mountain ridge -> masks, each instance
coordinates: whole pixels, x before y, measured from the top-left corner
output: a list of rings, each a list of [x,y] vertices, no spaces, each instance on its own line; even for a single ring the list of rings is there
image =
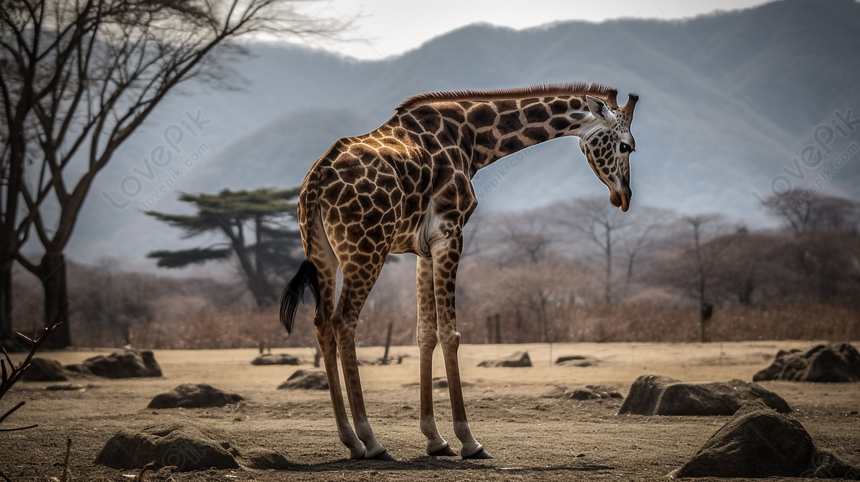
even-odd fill
[[[860,39],[851,33],[860,29],[860,6],[849,0],[826,2],[783,0],[754,8],[672,21],[624,19],[599,23],[567,21],[522,30],[471,24],[430,40],[418,48],[384,61],[367,62],[294,46],[250,45],[253,56],[239,59],[235,67],[242,77],[253,72],[243,90],[229,93],[190,83],[180,95],[174,95],[124,147],[95,182],[74,235],[87,243],[73,255],[79,260],[93,260],[105,254],[140,259],[149,250],[190,245],[175,233],[140,214],[139,194],[133,201],[137,209],[116,210],[101,193],[122,199],[121,183],[159,142],[166,127],[183,119],[184,113],[212,112],[211,123],[199,137],[184,139],[184,154],[205,143],[207,151],[171,188],[180,191],[216,192],[224,188],[287,187],[298,184],[310,166],[338,137],[369,132],[387,120],[401,100],[426,91],[499,88],[570,81],[596,81],[620,88],[619,101],[633,90],[641,96],[632,128],[638,145],[632,160],[633,209],[640,203],[692,212],[717,211],[735,219],[761,220],[757,199],[750,193],[769,194],[774,180],[810,142],[816,125],[828,124],[836,110],[860,112],[860,88],[850,81],[860,75]],[[482,197],[480,209],[526,209],[576,195],[606,194],[573,140],[563,139],[537,146],[503,180],[503,185]],[[860,197],[858,162],[850,162],[826,186],[830,193]],[[474,181],[478,192],[510,166],[505,159],[479,172]],[[170,191],[151,208],[169,212],[182,210]],[[860,137],[853,134],[828,146],[835,156]],[[144,184],[148,193],[166,179],[166,169]],[[815,176],[818,169],[809,169],[804,184]]]

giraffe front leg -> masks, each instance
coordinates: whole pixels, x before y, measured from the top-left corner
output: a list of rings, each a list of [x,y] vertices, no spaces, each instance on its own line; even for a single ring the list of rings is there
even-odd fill
[[[440,435],[435,420],[433,407],[432,368],[433,353],[436,346],[438,337],[435,298],[433,290],[433,267],[431,259],[418,257],[417,266],[417,289],[418,311],[417,341],[419,346],[420,386],[420,421],[421,431],[428,440],[426,450],[427,454],[431,456],[454,456],[458,455],[450,447],[447,441]]]
[[[452,410],[455,434],[462,443],[461,456],[465,459],[488,459],[492,457],[473,436],[467,419],[461,385],[458,355],[460,336],[456,328],[455,297],[456,275],[462,243],[461,236],[456,236],[436,244],[432,249],[434,291],[439,330],[439,340],[441,344],[445,364]]]

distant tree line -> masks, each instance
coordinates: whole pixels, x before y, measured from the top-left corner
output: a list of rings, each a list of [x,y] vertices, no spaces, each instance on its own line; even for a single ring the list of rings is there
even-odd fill
[[[648,304],[696,307],[696,340],[712,341],[710,322],[718,310],[731,305],[754,307],[811,303],[857,304],[860,294],[860,213],[852,200],[793,190],[765,201],[771,215],[781,227],[754,232],[730,222],[718,214],[683,215],[667,210],[638,206],[626,215],[609,205],[603,197],[573,199],[533,211],[485,215],[471,232],[474,263],[464,263],[460,276],[465,306],[476,312],[473,323],[480,327],[482,316],[498,313],[507,327],[508,341],[567,341],[578,312],[584,306],[598,302],[611,306]]]
[[[793,191],[770,201],[768,213],[777,225],[754,232],[715,214],[683,215],[669,210],[637,206],[624,215],[602,198],[576,198],[525,212],[478,212],[466,228],[458,285],[458,327],[467,342],[674,341],[706,341],[788,337],[814,339],[833,337],[856,339],[860,334],[860,222],[851,200]],[[134,343],[154,347],[200,348],[313,345],[312,305],[300,311],[298,332],[288,339],[279,328],[273,298],[302,255],[294,215],[294,190],[223,191],[212,195],[182,195],[182,199],[195,207],[196,214],[147,213],[193,234],[219,232],[224,243],[181,250],[161,249],[150,254],[157,264],[169,268],[205,262],[226,264],[236,274],[218,279],[176,279],[122,271],[114,262],[88,267],[72,265],[73,324],[81,343],[102,344]],[[414,263],[402,262],[387,265],[365,306],[358,328],[359,344],[382,344],[388,323],[394,323],[394,344],[414,344],[415,320]],[[41,328],[41,318],[22,317],[17,326],[27,333]],[[16,304],[35,287],[18,283]],[[265,276],[265,290],[253,277],[261,271]]]

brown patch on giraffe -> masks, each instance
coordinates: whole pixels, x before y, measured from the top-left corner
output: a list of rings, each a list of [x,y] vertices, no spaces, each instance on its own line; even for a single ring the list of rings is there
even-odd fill
[[[522,110],[528,123],[540,123],[544,122],[548,120],[550,116],[545,105],[539,103],[527,107]]]
[[[521,130],[523,125],[520,119],[520,113],[518,110],[517,112],[506,114],[499,116],[499,120],[497,130],[503,135]]]
[[[523,135],[536,143],[539,143],[545,141],[549,138],[549,132],[545,128],[541,127],[534,127],[532,128],[528,128],[523,131]]]
[[[477,129],[492,126],[497,123],[498,114],[493,108],[493,107],[487,104],[479,104],[479,105],[469,110],[467,116],[467,120]]]

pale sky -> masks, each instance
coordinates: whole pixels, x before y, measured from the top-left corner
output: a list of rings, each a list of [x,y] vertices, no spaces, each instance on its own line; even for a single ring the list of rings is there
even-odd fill
[[[302,10],[314,16],[336,19],[352,19],[360,15],[346,33],[356,41],[344,43],[313,42],[307,44],[361,59],[376,60],[396,55],[415,48],[432,38],[466,25],[481,22],[520,29],[566,20],[581,20],[595,22],[619,18],[654,19],[680,19],[713,12],[746,8],[766,3],[761,0],[723,0],[719,1],[667,0],[652,2],[637,0],[607,0],[573,1],[551,0],[499,1],[435,0],[431,2],[419,2],[404,0],[333,0],[320,2]]]

